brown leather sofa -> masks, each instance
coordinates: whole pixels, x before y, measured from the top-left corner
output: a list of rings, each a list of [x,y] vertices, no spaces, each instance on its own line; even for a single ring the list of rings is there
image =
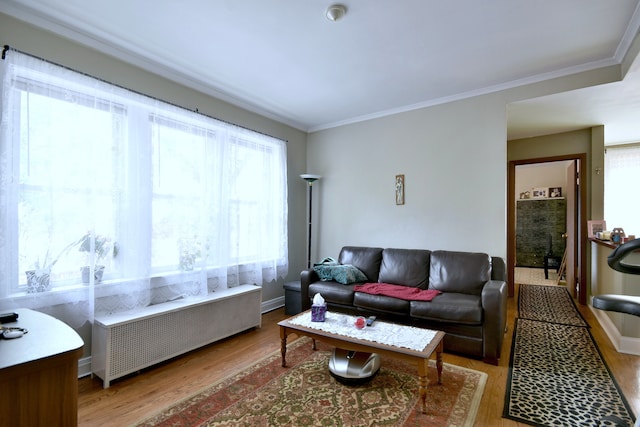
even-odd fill
[[[446,332],[444,343],[445,351],[459,353],[481,358],[487,363],[498,364],[506,326],[507,294],[505,262],[501,258],[479,253],[415,249],[402,249],[346,246],[341,249],[337,262],[342,265],[352,265],[362,272],[371,283],[385,283],[415,287],[422,289],[436,289],[442,292],[431,301],[412,301],[381,295],[375,295],[354,291],[354,287],[362,282],[343,284],[333,280],[322,280],[313,268],[301,272],[301,290],[302,310],[308,309],[315,294],[320,293],[327,303],[328,310],[365,315],[376,315],[378,318]]]

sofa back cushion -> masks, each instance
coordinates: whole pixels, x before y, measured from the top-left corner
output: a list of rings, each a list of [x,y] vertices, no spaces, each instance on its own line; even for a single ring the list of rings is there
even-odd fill
[[[484,284],[491,279],[491,257],[483,253],[457,252],[448,251],[433,251],[431,254],[429,283],[429,289],[435,289],[445,292],[455,292],[476,295],[480,295]]]
[[[339,264],[350,264],[356,267],[366,275],[369,281],[373,282],[377,282],[382,258],[382,248],[368,247],[345,246],[341,250],[338,260]]]
[[[426,289],[429,284],[429,264],[430,250],[406,249],[398,249],[393,248],[382,251],[382,261],[378,281],[382,283],[388,283]]]

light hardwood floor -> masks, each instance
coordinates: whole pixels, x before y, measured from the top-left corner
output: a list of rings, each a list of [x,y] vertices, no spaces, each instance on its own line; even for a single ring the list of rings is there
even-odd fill
[[[101,381],[96,378],[86,377],[79,380],[79,426],[120,427],[130,425],[151,415],[174,402],[178,401],[248,365],[253,361],[279,349],[280,343],[277,322],[287,317],[282,308],[263,315],[262,328],[249,331],[208,346],[126,378],[114,381],[109,389],[103,389]],[[489,365],[477,360],[449,354],[443,356],[445,362],[485,372],[489,376],[476,421],[475,426],[525,426],[502,417],[514,320],[517,312],[516,298],[510,298],[508,304],[508,329],[502,351],[502,356],[498,366]],[[640,357],[617,353],[587,306],[579,306],[580,311],[591,326],[591,331],[606,361],[635,413],[640,413]]]

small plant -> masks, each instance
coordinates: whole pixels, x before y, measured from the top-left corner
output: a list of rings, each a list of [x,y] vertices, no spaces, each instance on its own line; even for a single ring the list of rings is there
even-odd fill
[[[183,271],[192,271],[195,266],[196,259],[200,258],[202,254],[202,245],[198,237],[195,236],[191,238],[182,238],[178,239],[179,259],[179,268]]]
[[[87,263],[88,265],[81,268],[82,278],[83,283],[90,283],[90,274],[91,268],[90,264],[91,256],[91,245],[93,239],[93,251],[95,255],[93,261],[94,279],[95,283],[99,283],[102,279],[105,267],[105,266],[100,263],[108,256],[116,257],[119,249],[117,242],[112,242],[111,239],[100,235],[94,235],[89,232],[79,240],[79,251],[87,253]]]
[[[79,251],[87,253],[87,264],[89,264],[91,249],[91,242],[94,238],[94,253],[95,251],[94,265],[95,277],[99,283],[105,267],[98,264],[109,255],[114,257],[118,255],[119,246],[109,238],[99,235],[93,235],[90,231],[78,240],[74,241],[63,248],[55,258],[50,258],[50,251],[48,250],[43,260],[38,259],[34,264],[34,269],[26,271],[27,279],[27,292],[29,293],[49,291],[50,287],[50,276],[53,268],[60,258],[73,248],[77,246]],[[86,266],[81,269],[83,272],[83,281],[88,283],[88,277],[90,266]]]
[[[92,233],[88,233],[78,241],[80,252],[86,252],[89,258],[91,251],[91,239],[94,238],[94,254],[95,252],[94,266],[97,265],[109,255],[116,257],[119,249],[117,242],[112,242],[110,238],[100,235],[93,235]]]
[[[50,252],[48,249],[43,260],[37,259],[34,264],[34,269],[26,271],[27,281],[27,292],[31,293],[48,291],[50,287],[50,277],[52,269],[61,257],[65,254],[72,248],[80,243],[80,241],[74,241],[68,245],[54,258],[50,258]]]

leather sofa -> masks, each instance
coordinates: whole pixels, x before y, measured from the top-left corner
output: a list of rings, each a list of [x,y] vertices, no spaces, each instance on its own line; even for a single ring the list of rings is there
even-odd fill
[[[359,292],[353,289],[362,282],[344,284],[333,280],[322,280],[314,268],[301,271],[300,295],[303,310],[310,308],[312,300],[317,292],[326,300],[328,310],[368,316],[375,315],[381,319],[445,332],[444,351],[459,353],[483,359],[486,363],[497,364],[506,330],[507,294],[505,263],[502,258],[480,253],[417,249],[405,249],[346,246],[341,249],[337,262],[341,265],[352,265],[366,275],[366,282],[399,285],[442,291],[431,301],[417,301]]]

